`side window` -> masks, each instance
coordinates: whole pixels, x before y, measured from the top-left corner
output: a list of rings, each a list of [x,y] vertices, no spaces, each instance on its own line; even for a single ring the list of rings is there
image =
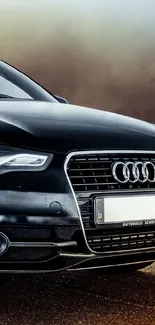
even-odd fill
[[[24,99],[31,99],[33,98],[17,86],[8,80],[6,79],[2,76],[0,76],[0,94],[14,97]]]

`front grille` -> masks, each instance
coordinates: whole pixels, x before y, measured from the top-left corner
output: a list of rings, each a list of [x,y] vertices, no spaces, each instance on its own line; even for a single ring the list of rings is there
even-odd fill
[[[145,163],[146,162],[151,162],[155,166],[155,154],[149,153],[142,153],[138,152],[134,153],[127,153],[123,152],[117,153],[106,153],[73,154],[70,159],[67,166],[67,172],[78,202],[85,231],[88,244],[91,249],[96,252],[106,252],[119,251],[133,249],[140,249],[150,247],[155,247],[155,228],[150,226],[146,227],[142,226],[141,228],[136,227],[124,228],[112,228],[102,227],[102,229],[96,229],[94,222],[94,213],[93,204],[95,196],[99,194],[110,193],[116,194],[122,192],[124,193],[133,191],[137,193],[155,190],[155,182],[148,182],[150,181],[142,182],[138,181],[135,183],[128,182],[124,184],[117,182],[112,173],[113,164],[120,162],[126,163],[130,161],[134,163],[139,162]]]
[[[117,182],[114,178],[112,174],[112,167],[115,162],[128,162],[130,161],[134,163],[138,161],[143,162],[151,162],[155,164],[155,155],[149,154],[142,154],[138,153],[134,154],[120,153],[122,154],[85,154],[73,156],[70,160],[68,166],[68,174],[75,192],[87,192],[92,191],[90,192],[113,190],[120,190],[135,189],[139,190],[142,189],[147,189],[151,188],[155,189],[155,182],[150,183],[148,182],[143,183],[139,182],[133,183],[134,184],[129,183],[123,184]]]
[[[137,230],[137,227],[134,231],[134,229],[129,229],[125,231],[122,228],[116,231],[117,230],[103,230],[105,231],[96,230],[86,231],[87,239],[89,246],[93,251],[98,252],[111,252],[123,250],[128,250],[133,249],[131,250],[146,248],[155,247],[155,230],[143,227],[142,229],[142,227]]]
[[[155,165],[155,154],[150,153],[144,154],[136,152],[138,153],[119,153],[115,154],[111,153],[87,154],[73,155],[69,161],[67,168],[67,172],[76,195],[78,203],[80,208],[81,214],[85,227],[89,227],[93,226],[93,200],[95,195],[104,193],[108,191],[115,193],[119,192],[134,191],[138,192],[151,190],[155,190],[155,182],[148,182],[143,183],[141,182],[121,184],[115,180],[112,174],[112,167],[114,163],[119,162],[123,162],[125,163],[130,161],[135,163],[136,161],[143,162],[151,162]]]

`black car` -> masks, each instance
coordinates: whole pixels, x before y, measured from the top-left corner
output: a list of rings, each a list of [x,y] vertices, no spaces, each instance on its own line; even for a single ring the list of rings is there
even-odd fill
[[[51,94],[27,76],[13,67],[0,60],[0,272],[48,272],[62,270],[77,270],[115,267],[116,266],[136,269],[146,266],[155,261],[155,127],[149,123],[112,113],[88,108],[69,105],[65,99]]]

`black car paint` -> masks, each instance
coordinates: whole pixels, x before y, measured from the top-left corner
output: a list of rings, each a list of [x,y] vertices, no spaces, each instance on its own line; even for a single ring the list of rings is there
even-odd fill
[[[63,104],[32,101],[22,101],[12,102],[0,101],[0,142],[3,144],[18,146],[28,148],[33,148],[41,150],[66,154],[71,151],[82,150],[122,149],[128,150],[132,149],[151,150],[155,149],[155,129],[152,124],[117,114],[89,108]]]
[[[67,104],[60,104],[56,99],[37,84],[17,70],[7,65],[3,62],[0,62],[0,69],[11,81],[16,83],[33,97],[33,100],[12,100],[0,99],[0,146],[5,145],[24,149],[39,150],[45,152],[50,152],[54,154],[54,158],[48,168],[42,172],[26,172],[12,173],[1,175],[0,190],[0,231],[7,232],[10,227],[17,227],[20,233],[21,227],[51,227],[55,233],[55,237],[58,242],[74,240],[77,233],[81,238],[81,245],[75,256],[76,250],[66,251],[57,250],[56,254],[46,261],[29,265],[28,262],[11,264],[4,262],[0,265],[1,271],[49,271],[67,268],[74,268],[74,264],[81,263],[88,263],[93,260],[98,262],[98,257],[94,256],[90,253],[82,235],[80,222],[77,208],[72,191],[68,182],[64,169],[64,165],[67,154],[73,151],[90,150],[155,150],[155,129],[153,125],[145,122],[124,116],[99,110]],[[113,264],[112,259],[116,259],[118,254],[118,264],[123,262],[123,258],[126,259],[124,264],[135,259],[136,254],[125,254],[126,257],[121,257],[119,253],[114,256],[109,256],[110,261],[107,263],[103,255],[104,263]],[[55,213],[51,208],[52,202],[60,202],[61,206],[61,213]],[[150,251],[149,260],[153,258]],[[142,256],[139,260],[139,263],[143,260]]]

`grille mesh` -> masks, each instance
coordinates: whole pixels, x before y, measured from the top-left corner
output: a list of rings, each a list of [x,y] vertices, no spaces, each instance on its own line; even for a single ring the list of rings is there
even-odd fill
[[[116,161],[125,162],[129,162],[127,161],[135,162],[139,161],[144,162],[150,161],[155,163],[155,157],[151,154],[144,155],[140,154],[133,155],[133,154],[101,154],[91,154],[83,155],[75,156],[70,159],[68,166],[68,174],[75,192],[97,191],[114,190],[137,189],[142,189],[155,188],[155,183],[151,183],[147,182],[143,183],[138,182],[133,184],[125,183],[127,184],[121,184],[117,182],[114,178],[112,174],[112,166]]]
[[[141,183],[139,182],[131,184],[130,183],[122,184],[118,183],[114,178],[112,174],[112,167],[115,162],[129,162],[127,161],[136,162],[138,161],[145,162],[151,161],[155,165],[155,155],[151,154],[144,154],[138,153],[134,154],[130,153],[120,153],[116,154],[86,154],[76,155],[71,158],[68,164],[67,172],[76,195],[85,227],[90,226],[89,222],[93,223],[93,198],[96,194],[100,193],[104,193],[106,191],[112,191],[116,193],[119,191],[130,191],[134,190],[138,192],[146,190],[155,190],[155,183],[148,183],[150,182]]]
[[[26,227],[19,226],[15,227],[11,227],[1,226],[0,228],[0,232],[4,233],[9,239],[10,241],[15,242],[41,242],[56,241],[56,234],[53,228],[48,228]],[[50,248],[44,247],[45,248],[37,247],[31,247],[33,248],[27,247],[17,247],[19,248],[14,247],[10,247],[4,254],[0,256],[0,264],[5,261],[8,262],[14,261],[15,262],[20,262],[22,261],[27,262],[42,261],[48,259],[46,258],[51,258],[56,254],[55,251]]]
[[[49,248],[27,248],[21,247],[23,248],[9,248],[7,252],[4,255],[0,256],[0,263],[1,261],[10,262],[26,262],[43,261],[49,258],[53,258],[51,257],[54,256],[54,252]]]
[[[102,231],[94,231],[96,230],[89,232],[88,230],[87,237],[88,243],[90,247],[93,251],[99,252],[110,251],[128,250],[130,249],[134,250],[135,249],[144,248],[155,247],[155,230],[154,232],[151,228],[149,232],[147,228],[142,228],[140,229],[135,229],[134,233],[129,230],[129,232],[125,232],[121,229],[118,231],[113,232],[112,229],[109,233],[109,231],[100,232]]]

